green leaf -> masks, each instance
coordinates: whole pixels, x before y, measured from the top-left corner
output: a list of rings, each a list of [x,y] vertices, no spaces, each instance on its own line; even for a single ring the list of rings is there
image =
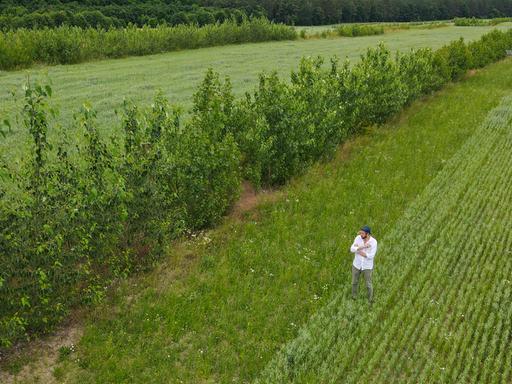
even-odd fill
[[[45,86],[46,93],[50,98],[52,95],[52,88],[48,85]]]
[[[30,307],[30,303],[28,298],[27,296],[23,296],[21,299],[21,303],[22,307]]]

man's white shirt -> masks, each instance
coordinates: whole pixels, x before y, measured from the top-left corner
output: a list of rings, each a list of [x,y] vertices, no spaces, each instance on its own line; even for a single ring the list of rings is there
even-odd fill
[[[366,253],[366,257],[361,256],[357,252],[357,248],[365,245],[364,241],[359,234],[355,239],[350,249],[351,252],[355,254],[353,265],[356,269],[363,270],[373,269],[373,260],[377,251],[377,240],[372,237],[370,239],[366,245],[369,245],[369,248],[361,249]]]

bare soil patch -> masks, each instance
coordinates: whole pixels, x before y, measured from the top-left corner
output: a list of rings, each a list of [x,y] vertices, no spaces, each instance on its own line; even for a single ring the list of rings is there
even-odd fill
[[[0,383],[4,384],[31,383],[57,383],[53,372],[54,368],[57,364],[60,354],[59,350],[63,347],[71,347],[77,344],[83,333],[83,326],[79,321],[73,320],[50,335],[41,338],[27,343],[22,343],[13,348],[8,357],[0,358]],[[8,367],[18,364],[24,366],[17,372],[10,373]],[[83,314],[74,314],[75,317],[83,316]]]
[[[244,181],[242,184],[242,192],[240,198],[233,208],[231,212],[230,217],[237,219],[243,219],[244,214],[254,209],[258,206],[263,203],[274,202],[278,200],[283,195],[282,191],[269,189],[267,190],[263,190],[257,191],[254,187],[250,182]]]

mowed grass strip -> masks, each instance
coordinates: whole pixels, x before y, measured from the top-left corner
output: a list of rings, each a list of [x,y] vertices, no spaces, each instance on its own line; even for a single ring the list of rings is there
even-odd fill
[[[122,284],[110,300],[91,314],[76,353],[62,362],[59,371],[72,382],[90,383],[103,382],[158,383],[179,382],[247,382],[254,379],[284,343],[295,338],[299,329],[317,310],[325,305],[333,292],[350,288],[350,268],[352,257],[348,250],[356,230],[363,222],[372,225],[377,239],[382,238],[393,228],[409,204],[416,198],[484,120],[487,114],[512,87],[512,60],[507,60],[484,69],[461,83],[449,86],[437,95],[415,103],[394,122],[371,130],[346,144],[331,163],[316,166],[277,194],[278,201],[266,204],[247,214],[243,220],[229,219],[219,228],[195,240],[177,244],[170,249],[168,259],[153,273]]]
[[[434,30],[413,29],[389,33],[384,35],[353,38],[339,38],[320,40],[304,40],[248,44],[192,50],[140,57],[101,61],[72,65],[53,66],[14,72],[0,72],[0,117],[11,117],[20,106],[13,103],[10,91],[16,89],[21,97],[21,88],[28,76],[33,80],[52,84],[54,96],[50,104],[61,111],[56,121],[72,133],[75,129],[72,118],[84,102],[89,102],[98,112],[98,125],[101,132],[107,135],[115,133],[121,128],[115,112],[121,109],[124,99],[130,99],[137,103],[150,104],[159,89],[174,103],[189,107],[194,93],[209,67],[232,80],[234,93],[239,96],[245,92],[254,89],[258,82],[258,73],[276,70],[281,77],[288,78],[291,70],[295,69],[303,56],[322,56],[327,59],[335,55],[342,59],[347,57],[353,62],[358,61],[361,54],[382,41],[392,50],[408,51],[412,48],[429,47],[435,49],[462,36],[467,40],[475,40],[494,28],[488,27],[448,27]],[[10,156],[23,157],[28,142],[26,131],[22,129],[13,132],[0,142],[0,149]],[[50,132],[50,138],[55,137],[56,132]],[[509,27],[498,27],[504,30]]]

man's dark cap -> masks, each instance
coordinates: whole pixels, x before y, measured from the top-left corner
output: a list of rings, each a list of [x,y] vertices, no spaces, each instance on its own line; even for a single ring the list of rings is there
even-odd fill
[[[369,226],[364,226],[360,229],[363,231],[369,234],[371,234],[371,230]]]

